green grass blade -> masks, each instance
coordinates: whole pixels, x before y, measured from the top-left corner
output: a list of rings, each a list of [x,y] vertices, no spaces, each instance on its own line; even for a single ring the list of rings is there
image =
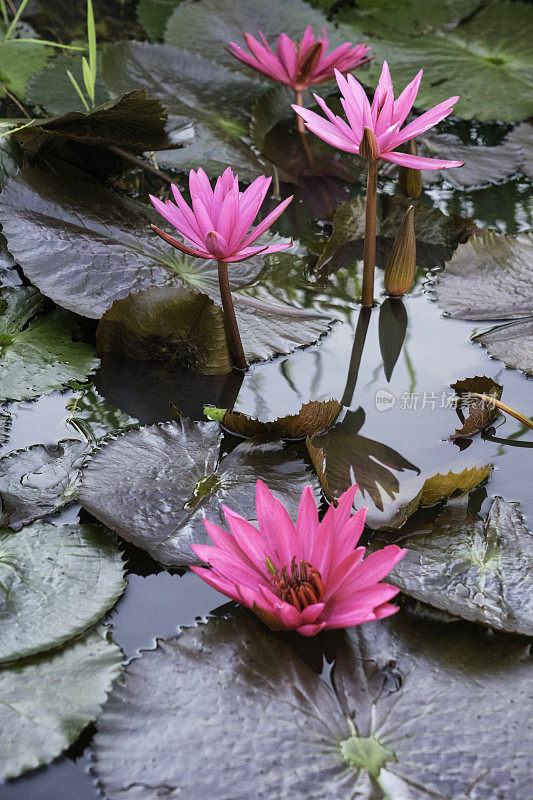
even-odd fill
[[[84,56],[82,59],[82,68],[83,78],[86,90],[91,102],[94,107],[94,84],[89,64]]]
[[[29,0],[22,0],[22,1],[16,12],[14,17],[4,37],[4,41],[9,39],[13,31],[16,26],[23,11]]]
[[[93,88],[95,83],[97,68],[97,55],[96,34],[92,0],[87,0],[87,26],[88,36],[89,58],[89,64],[92,78]],[[94,87],[93,89],[93,96],[94,94]]]
[[[77,92],[86,110],[90,112],[90,108],[76,80],[70,71],[71,70],[66,70],[67,74],[70,80]]]

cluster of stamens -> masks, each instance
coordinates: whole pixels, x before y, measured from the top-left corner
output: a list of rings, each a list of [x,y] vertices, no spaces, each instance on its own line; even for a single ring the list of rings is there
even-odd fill
[[[272,586],[272,591],[282,600],[292,605],[299,611],[310,605],[321,602],[324,594],[324,588],[320,572],[306,561],[302,560],[297,565],[295,556],[290,563],[279,570],[275,570],[270,579]]]

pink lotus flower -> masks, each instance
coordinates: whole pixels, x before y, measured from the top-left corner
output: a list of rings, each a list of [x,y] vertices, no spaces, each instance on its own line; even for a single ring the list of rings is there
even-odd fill
[[[336,509],[332,504],[320,524],[311,486],[305,487],[300,502],[295,526],[284,507],[271,493],[264,483],[258,480],[256,490],[256,508],[259,530],[238,514],[222,506],[231,533],[206,520],[205,526],[214,545],[193,545],[194,553],[211,567],[191,567],[202,579],[222,593],[253,610],[272,629],[293,629],[304,636],[314,636],[324,628],[343,628],[383,618],[396,612],[399,608],[387,602],[399,592],[396,587],[379,582],[407,552],[394,545],[387,546],[364,559],[365,547],[355,547],[363,530],[366,508],[350,516],[354,496],[358,488],[355,484],[341,496]]]
[[[244,32],[244,37],[250,51],[249,54],[235,43],[231,41],[229,52],[241,61],[278,82],[288,85],[296,92],[301,92],[311,85],[326,82],[333,79],[335,67],[342,73],[355,68],[369,60],[366,56],[370,48],[363,44],[355,46],[348,42],[327,54],[328,42],[325,27],[323,31],[323,38],[315,37],[310,26],[308,26],[300,43],[296,43],[283,33],[278,37],[277,52],[273,53],[263,33],[259,32],[263,45],[249,34]]]
[[[291,106],[305,121],[307,128],[328,143],[339,149],[361,155],[366,158],[382,159],[407,167],[421,169],[438,169],[463,166],[464,161],[449,161],[416,156],[407,153],[393,152],[400,145],[433,127],[450,114],[459,98],[455,96],[439,104],[405,126],[401,128],[415,101],[422,76],[422,69],[395,101],[389,69],[385,60],[373,101],[371,106],[362,85],[350,74],[345,78],[339,71],[334,72],[342,95],[341,102],[347,118],[347,122],[330,110],[322,98],[313,95],[328,119],[299,105]],[[360,147],[366,127],[374,146],[370,154],[366,147],[361,154]]]
[[[171,185],[176,204],[169,200],[163,202],[150,194],[150,199],[157,210],[191,245],[183,243],[153,225],[152,229],[168,243],[189,255],[226,262],[238,262],[259,253],[268,254],[291,247],[292,242],[263,246],[251,246],[273,223],[292,200],[292,196],[283,201],[259,224],[253,230],[249,230],[267,193],[271,181],[271,177],[259,176],[243,193],[239,189],[238,177],[229,166],[218,180],[213,191],[205,171],[200,168],[198,172],[190,171],[189,180],[192,210],[183,198],[177,186]]]

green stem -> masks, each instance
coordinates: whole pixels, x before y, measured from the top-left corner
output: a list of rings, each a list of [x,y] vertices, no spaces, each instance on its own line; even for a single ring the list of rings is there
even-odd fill
[[[373,307],[375,260],[376,230],[377,202],[377,178],[379,166],[379,159],[369,161],[368,167],[367,184],[364,253],[363,280],[362,291],[362,305],[366,307]]]
[[[247,364],[237,323],[229,284],[228,267],[226,262],[222,261],[218,261],[218,277],[227,337],[230,351],[234,367],[239,370],[247,370]]]
[[[16,26],[23,11],[29,0],[22,0],[21,4],[17,10],[13,19],[4,37],[4,41],[8,40],[15,27]]]

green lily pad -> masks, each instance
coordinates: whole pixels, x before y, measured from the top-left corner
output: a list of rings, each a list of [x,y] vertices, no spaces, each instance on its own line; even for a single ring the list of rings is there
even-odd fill
[[[88,449],[84,442],[77,440],[64,440],[55,445],[35,445],[26,449],[12,452],[0,460],[0,526],[17,530],[31,522],[46,515],[54,513],[74,499],[76,495],[81,475],[81,467],[88,453]]]
[[[436,290],[437,301],[451,317],[474,320],[508,319],[529,316],[533,308],[533,277],[530,266],[533,253],[533,234],[523,233],[515,237],[496,234],[492,231],[486,231],[483,235],[471,237],[466,243],[460,245],[438,279]]]
[[[113,682],[120,673],[122,657],[121,651],[113,642],[105,627],[101,626],[57,651],[22,660],[0,668],[0,724],[2,731],[2,748],[0,752],[0,779],[11,778],[49,762],[75,741],[84,728],[98,717]]]
[[[482,344],[493,358],[503,361],[508,367],[518,369],[533,376],[533,317],[523,319],[498,326],[476,335],[473,340]]]
[[[179,422],[154,425],[127,432],[109,443],[95,454],[85,470],[80,495],[80,502],[89,512],[128,541],[148,551],[152,557],[166,565],[183,566],[197,561],[189,545],[209,542],[203,523],[204,518],[225,526],[221,508],[222,502],[252,521],[255,517],[255,483],[260,477],[287,507],[289,512],[295,515],[302,490],[307,485],[316,483],[302,458],[281,441],[250,440],[242,443],[227,456],[220,460],[221,430],[216,422],[198,423],[182,418]]]
[[[477,800],[500,796],[528,800],[528,756],[531,746],[528,703],[530,658],[527,644],[500,634],[492,635],[467,623],[445,624],[401,613],[380,622],[360,626],[339,635],[337,648],[332,639],[315,640],[308,649],[322,668],[323,658],[337,654],[331,686],[309,667],[280,635],[269,631],[249,613],[239,610],[182,632],[178,638],[164,641],[125,668],[124,680],[116,685],[104,710],[95,739],[96,771],[108,800],[155,800],[162,791],[194,800],[213,796],[220,800],[284,800],[313,797],[322,800],[383,800],[393,797],[420,800],[468,797]]]
[[[388,580],[406,593],[424,602],[462,618],[508,632],[533,636],[533,595],[531,589],[531,577],[533,565],[533,536],[524,525],[515,503],[496,498],[492,503],[485,520],[469,514],[467,500],[461,498],[450,500],[442,513],[435,521],[430,531],[416,532],[401,538],[401,546],[407,548],[407,554],[388,576]],[[372,546],[381,547],[385,541],[385,536],[373,540]]]
[[[28,81],[35,72],[42,69],[51,54],[51,49],[39,43],[33,42],[22,42],[14,39],[0,41],[0,79],[14,95],[22,99],[24,98]]]
[[[0,663],[12,661],[56,648],[87,630],[111,608],[127,586],[123,577],[124,565],[113,534],[101,528],[84,525],[55,525],[39,522],[13,533],[4,529],[0,533],[0,582],[8,578],[9,588],[5,593],[0,587]]]
[[[338,18],[344,22],[361,28],[366,32],[375,36],[400,35],[404,37],[425,37],[432,34],[451,32],[467,17],[479,7],[477,0],[445,0],[445,2],[434,2],[434,0],[402,0],[401,6],[394,0],[358,0],[355,8],[340,8]]]
[[[139,0],[137,7],[137,18],[139,23],[144,29],[152,41],[162,40],[168,19],[177,5],[182,0]]]
[[[222,426],[232,434],[245,438],[257,436],[267,436],[277,438],[296,440],[325,431],[334,424],[342,409],[341,405],[336,399],[331,399],[324,402],[313,401],[303,404],[299,413],[285,416],[272,421],[264,422],[237,411],[220,409],[206,409],[206,413],[210,411],[209,418],[214,419],[211,412],[218,412],[216,418],[220,420]]]
[[[96,108],[89,111],[71,111],[61,116],[23,128],[13,134],[28,158],[34,158],[43,152],[48,152],[56,146],[62,144],[65,140],[94,147],[118,147],[134,153],[160,149],[170,144],[166,131],[167,115],[159,100],[148,98],[144,89],[129,92],[115,100],[111,100]]]
[[[83,111],[84,107],[67,74],[67,69],[71,72],[80,87],[84,85],[83,81],[81,61],[81,54],[77,52],[73,54],[61,53],[53,58],[45,67],[32,75],[27,86],[26,99],[29,104],[43,108],[49,115],[63,115],[73,111]],[[95,105],[99,106],[107,102],[110,98],[101,78],[101,59],[99,56],[97,74],[95,84]]]
[[[243,109],[251,105],[264,88],[262,84],[236,72],[232,72],[215,61],[198,54],[167,45],[123,41],[107,47],[103,55],[103,76],[109,92],[114,95],[137,89],[145,89],[150,96],[158,99],[168,111],[170,136],[176,144],[185,145],[181,149],[157,152],[158,163],[177,170],[203,167],[210,176],[220,175],[229,164],[243,178],[254,178],[263,171],[260,161],[249,144],[244,141],[247,133],[247,119]]]
[[[307,447],[325,495],[332,503],[356,481],[360,489],[354,501],[355,508],[367,507],[366,524],[374,530],[399,528],[420,507],[432,506],[456,492],[466,493],[490,476],[491,467],[477,465],[466,452],[458,455],[456,449],[444,444],[424,453],[423,468],[416,466],[388,445],[360,435],[359,431],[364,423],[365,413],[360,409],[355,412],[348,411],[342,422],[325,434],[308,438]]]
[[[35,289],[22,288],[4,289],[0,297],[0,401],[8,399],[14,400],[31,399],[61,388],[73,380],[83,381],[98,365],[92,346],[79,341],[72,341],[81,334],[80,324],[73,315],[61,309],[44,316],[34,317],[42,307],[43,299]]]
[[[380,266],[385,266],[392,243],[400,226],[403,216],[409,205],[414,205],[414,219],[417,248],[417,265],[424,267],[432,267],[443,264],[460,242],[466,241],[474,226],[472,221],[453,216],[449,217],[436,208],[430,208],[411,198],[393,197],[381,194],[378,199],[377,216],[377,238],[376,263]],[[318,261],[317,270],[323,273],[331,273],[345,266],[352,266],[355,260],[362,258],[365,222],[365,198],[358,197],[353,200],[340,206],[333,217],[333,231]]]
[[[478,398],[471,398],[468,407],[468,414],[460,429],[456,429],[454,434],[449,438],[467,437],[481,431],[495,420],[498,416],[499,412],[496,407]],[[500,401],[504,386],[495,382],[492,378],[485,376],[476,376],[472,378],[466,378],[451,384],[459,399],[458,407],[462,407],[460,400],[464,394],[468,398],[471,393],[478,393],[493,397]]]
[[[460,99],[454,107],[454,114],[464,119],[512,121],[525,119],[531,115],[530,95],[533,88],[533,63],[528,45],[533,21],[533,9],[529,3],[488,0],[479,9],[464,19],[450,31],[441,28],[432,33],[407,38],[402,30],[381,30],[379,34],[387,38],[372,39],[372,47],[378,58],[369,65],[364,81],[374,86],[380,73],[382,60],[388,61],[394,83],[401,89],[412,79],[423,65],[424,75],[416,101],[417,106],[426,109],[453,95],[459,95]],[[360,19],[355,19],[356,33],[352,32],[352,37],[360,34]],[[423,7],[419,15],[423,21]],[[342,22],[349,21],[342,15]],[[398,7],[396,14],[402,13]]]

